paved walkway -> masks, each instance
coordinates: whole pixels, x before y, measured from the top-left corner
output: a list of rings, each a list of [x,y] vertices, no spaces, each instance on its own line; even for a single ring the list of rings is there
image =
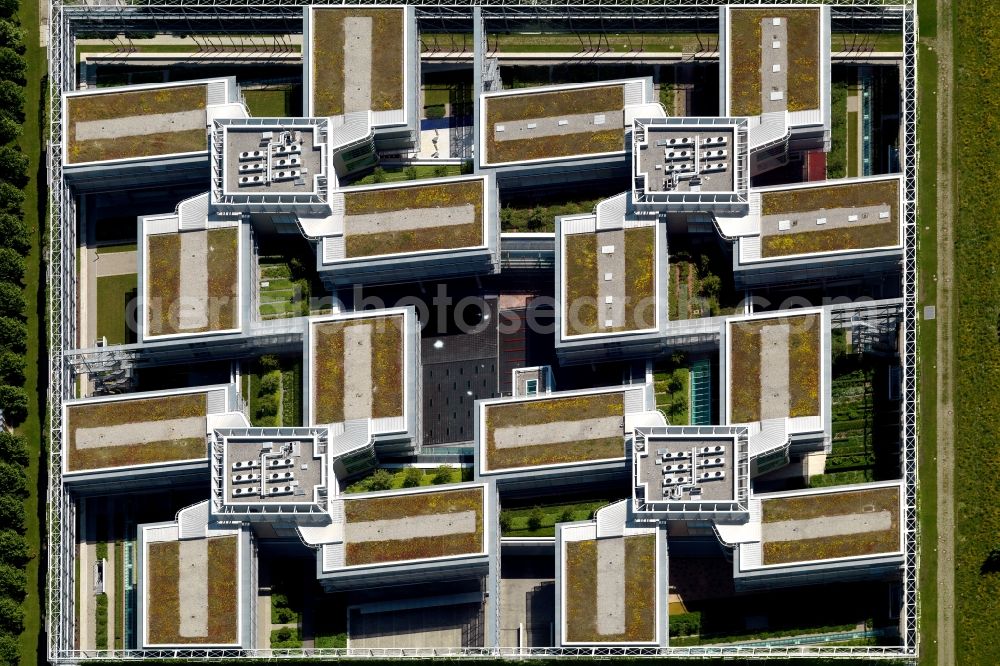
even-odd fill
[[[76,433],[76,448],[81,449],[99,448],[115,446],[129,446],[204,437],[207,430],[205,417],[198,416],[91,428],[77,428]]]
[[[597,540],[596,611],[596,625],[597,633],[603,635],[615,635],[624,633],[626,628],[625,572],[626,568],[625,555],[625,540],[621,538]]]
[[[494,430],[494,446],[499,449],[524,447],[528,446],[558,444],[570,442],[601,439],[624,436],[620,417],[599,417],[574,421],[561,421],[544,424],[504,427]]]
[[[466,204],[464,205],[402,210],[370,214],[349,215],[345,217],[345,231],[347,235],[356,235],[403,231],[420,230],[429,228],[461,225],[476,222],[474,205]]]
[[[848,514],[840,516],[826,516],[817,518],[790,520],[762,524],[762,537],[764,541],[777,542],[803,540],[890,530],[892,526],[892,514],[888,510],[875,513],[865,514]]]
[[[137,273],[137,251],[115,252],[101,252],[99,246],[96,250],[87,248],[87,254],[92,257],[92,269],[96,277],[104,277],[133,274]]]
[[[380,541],[406,540],[423,537],[436,537],[457,534],[467,534],[476,532],[476,511],[463,511],[459,512],[413,516],[404,518],[348,523],[345,527],[345,543],[356,543]]]

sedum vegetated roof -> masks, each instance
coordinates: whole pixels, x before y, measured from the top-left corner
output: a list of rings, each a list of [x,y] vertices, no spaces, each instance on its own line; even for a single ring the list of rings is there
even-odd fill
[[[67,121],[67,163],[71,164],[192,152],[207,150],[207,85],[192,85],[188,86],[173,86],[130,91],[112,91],[66,97]],[[188,121],[177,122],[178,129],[149,133],[145,118],[167,114],[183,114],[191,111]],[[78,125],[82,132],[84,122],[90,129],[86,135],[97,134],[94,138],[78,137]],[[105,137],[100,136],[102,121],[109,127]]]

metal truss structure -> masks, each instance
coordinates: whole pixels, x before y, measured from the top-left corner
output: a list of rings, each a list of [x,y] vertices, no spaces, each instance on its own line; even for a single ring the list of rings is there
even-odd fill
[[[73,649],[75,506],[62,484],[62,402],[74,394],[72,351],[77,347],[76,314],[76,205],[62,173],[63,124],[61,94],[76,88],[75,34],[144,31],[215,34],[241,31],[256,35],[300,34],[302,7],[311,4],[384,4],[387,0],[342,0],[338,2],[299,0],[49,0],[49,142],[47,154],[50,199],[48,224],[49,420],[46,623],[49,660],[60,663],[100,660],[168,659],[182,661],[246,658],[266,659],[409,658],[692,657],[770,658],[817,657],[853,659],[915,659],[918,653],[918,607],[917,420],[917,194],[917,17],[913,0],[830,0],[834,26],[864,26],[864,30],[902,30],[904,38],[902,85],[903,134],[902,159],[905,180],[902,339],[902,469],[905,497],[903,590],[900,646],[840,647],[813,645],[782,646],[533,648],[354,649],[271,650],[201,649],[82,651]],[[718,7],[728,4],[798,4],[800,0],[424,0],[416,4],[420,28],[469,31],[474,6],[488,26],[529,26],[543,22],[573,30],[649,29],[650,21],[702,22],[706,26],[717,20]]]

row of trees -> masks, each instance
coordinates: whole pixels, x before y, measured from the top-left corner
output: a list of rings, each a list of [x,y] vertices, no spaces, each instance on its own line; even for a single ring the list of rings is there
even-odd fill
[[[26,312],[28,305],[24,296],[25,260],[32,246],[31,232],[24,220],[25,195],[23,189],[28,181],[29,159],[15,143],[21,135],[25,111],[25,92],[27,65],[25,58],[25,31],[17,22],[18,0],[0,0],[0,151],[0,408],[6,426],[16,426],[25,420],[28,410],[28,394],[24,388],[27,344]],[[23,602],[27,593],[26,565],[32,556],[31,547],[25,536],[26,525],[24,503],[30,492],[28,478],[29,448],[24,437],[8,431],[0,431],[0,664],[17,664],[20,660],[18,635],[24,630]]]

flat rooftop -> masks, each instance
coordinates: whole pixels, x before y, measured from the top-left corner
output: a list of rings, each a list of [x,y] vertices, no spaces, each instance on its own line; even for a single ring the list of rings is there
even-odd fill
[[[900,221],[901,199],[900,180],[895,177],[887,179],[761,191],[761,257],[768,258],[804,254],[901,246]]]
[[[238,329],[240,318],[239,280],[241,260],[239,225],[205,230],[190,230],[171,233],[152,233],[144,235],[144,303],[146,322],[144,337],[213,332]]]
[[[821,411],[820,386],[821,388],[823,322],[821,314],[808,314],[729,321],[727,334],[729,423],[741,423],[787,417],[817,416]]]
[[[145,543],[144,563],[144,607],[147,645],[236,645],[239,641],[240,565],[238,535],[163,540]]]
[[[821,51],[821,8],[786,8],[777,6],[765,8],[729,8],[729,29],[726,59],[729,71],[730,106],[728,114],[738,116],[754,116],[770,112],[815,110],[821,107],[820,81],[823,55]]]
[[[636,483],[646,484],[645,497],[646,502],[677,501],[731,501],[736,499],[735,461],[737,456],[737,445],[733,438],[712,438],[658,437],[651,435],[646,437],[645,450],[638,454],[637,474]]]
[[[639,145],[639,168],[646,175],[645,190],[651,192],[735,192],[735,174],[738,157],[735,132],[730,126],[697,128],[691,126],[675,127],[649,125],[646,129],[646,142]]]
[[[485,553],[484,486],[466,487],[458,489],[387,493],[344,500],[344,537],[346,566],[393,563],[406,561]]]
[[[325,486],[324,466],[327,458],[317,450],[315,437],[303,437],[269,436],[265,437],[226,437],[222,477],[226,503],[232,505],[253,505],[312,504],[318,501],[317,488]]]
[[[227,126],[225,132],[225,190],[227,194],[311,194],[317,191],[316,176],[326,174],[324,144],[319,142],[316,126],[284,126],[280,125],[271,126],[245,127]]]
[[[428,251],[478,247],[486,244],[485,231],[486,222],[485,179],[476,178],[469,180],[396,185],[385,187],[347,190],[343,192],[345,207],[344,228],[346,259]]]
[[[209,83],[176,86],[146,87],[136,90],[125,88],[100,89],[66,96],[66,164],[75,164],[203,151],[207,150],[207,100]]]
[[[484,441],[480,443],[483,461],[481,465],[483,471],[490,471],[621,458],[625,456],[624,391],[612,391],[590,394],[567,395],[551,394],[534,398],[481,403]]]
[[[337,423],[359,419],[399,417],[404,416],[404,389],[406,381],[404,363],[405,324],[404,315],[400,314],[364,316],[330,321],[312,321],[310,335],[311,353],[310,378],[312,408],[310,412],[312,424]]]
[[[160,395],[145,394],[71,403],[67,404],[65,426],[67,446],[66,469],[71,472],[201,459],[207,458],[207,432],[208,396],[215,391],[225,392],[224,387],[210,390]]]
[[[564,628],[563,643],[620,643],[651,642],[656,640],[657,592],[656,534],[641,534],[569,541],[563,541],[563,570],[560,582],[563,598]]]
[[[649,226],[562,234],[562,333],[563,337],[598,334],[609,334],[656,328],[658,324],[656,296],[657,244],[657,225],[653,223]]]
[[[383,111],[404,109],[405,9],[401,7],[372,9],[362,8],[311,8],[309,59],[311,70],[312,116],[334,116],[363,111]]]
[[[485,125],[482,129],[484,140],[482,163],[490,166],[524,161],[620,152],[625,151],[624,102],[624,83],[598,86],[564,86],[557,90],[547,88],[540,90],[522,89],[483,96]]]
[[[762,519],[763,565],[770,565],[898,552],[902,550],[900,527],[900,486],[891,486],[871,489],[852,489],[845,487],[828,492],[762,499]]]

